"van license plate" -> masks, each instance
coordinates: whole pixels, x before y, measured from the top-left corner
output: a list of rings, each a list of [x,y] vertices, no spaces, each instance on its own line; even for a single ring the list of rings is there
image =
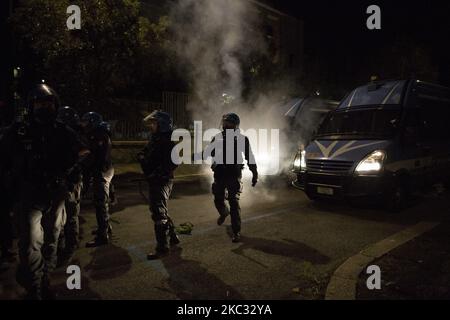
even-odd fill
[[[328,195],[330,196],[334,195],[334,191],[333,188],[323,187],[317,187],[317,192],[320,194]]]

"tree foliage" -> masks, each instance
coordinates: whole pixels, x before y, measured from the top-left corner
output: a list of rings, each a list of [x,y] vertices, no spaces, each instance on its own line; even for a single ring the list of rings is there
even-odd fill
[[[163,17],[153,23],[146,17],[141,16],[140,0],[95,0],[85,1],[51,0],[21,0],[11,19],[13,29],[24,59],[30,59],[34,62],[32,68],[42,77],[58,89],[64,101],[82,110],[93,109],[106,112],[109,98],[124,95],[132,96],[147,91],[145,80],[145,74],[161,74],[166,64],[162,60],[166,59],[163,53],[166,40],[167,19]],[[77,4],[81,10],[81,30],[68,30],[66,23],[68,17],[67,6]]]

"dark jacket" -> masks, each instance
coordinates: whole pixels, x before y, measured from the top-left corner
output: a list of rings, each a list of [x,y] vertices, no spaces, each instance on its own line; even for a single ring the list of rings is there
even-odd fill
[[[87,134],[82,138],[91,153],[86,161],[83,162],[87,165],[85,169],[87,174],[91,175],[95,173],[108,171],[112,166],[112,143],[109,134],[104,128],[100,127]]]
[[[175,145],[171,138],[171,132],[166,132],[164,133],[157,133],[152,135],[149,142],[143,150],[138,155],[142,169],[145,175],[149,180],[162,181],[166,181],[174,178],[174,171],[178,166],[172,162],[171,155],[172,150]]]
[[[40,192],[49,194],[56,189],[66,185],[68,173],[74,166],[77,162],[79,153],[84,147],[73,130],[60,123],[56,122],[45,126],[34,123],[27,125],[19,124],[15,124],[9,127],[3,135],[0,141],[0,150],[2,150],[2,155],[0,158],[0,165],[4,171],[11,173],[12,180],[20,187],[27,185]]]
[[[204,149],[204,158],[212,155],[212,169],[215,173],[232,174],[240,175],[242,170],[244,167],[244,158],[249,168],[252,173],[257,174],[257,167],[255,159],[248,137],[241,134],[239,130],[235,130],[233,136],[229,136],[234,140],[227,143],[227,134],[225,130],[215,136],[209,145]],[[234,149],[233,153],[230,153],[230,148]],[[227,154],[228,156],[231,159],[227,159]]]

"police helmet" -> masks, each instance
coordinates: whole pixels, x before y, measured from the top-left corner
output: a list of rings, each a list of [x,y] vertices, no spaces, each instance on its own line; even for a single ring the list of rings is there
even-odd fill
[[[28,104],[29,106],[33,111],[35,102],[40,101],[50,101],[54,102],[55,106],[55,112],[60,106],[60,101],[58,95],[55,90],[46,84],[39,84],[33,88],[30,92],[28,96]]]
[[[81,119],[81,124],[83,128],[89,132],[99,127],[103,121],[103,117],[99,114],[95,112],[88,112],[83,115]]]
[[[112,132],[111,131],[111,126],[109,122],[103,121],[99,124],[99,127],[108,133]]]
[[[64,106],[58,110],[57,118],[57,122],[58,121],[65,124],[70,127],[74,128],[79,125],[80,119],[79,115],[76,110],[68,106]]]
[[[173,124],[171,116],[167,113],[159,110],[155,110],[143,119],[144,123],[145,123],[152,120],[156,121],[158,124],[158,132],[164,133],[167,132],[171,132],[173,129]]]
[[[224,115],[223,115],[222,119],[222,123],[226,121],[231,123],[237,127],[240,125],[240,119],[238,115],[234,113],[229,113]]]

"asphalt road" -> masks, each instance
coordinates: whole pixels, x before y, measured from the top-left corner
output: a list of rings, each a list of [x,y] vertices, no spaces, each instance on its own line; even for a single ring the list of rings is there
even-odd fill
[[[231,242],[229,220],[221,227],[216,225],[217,216],[210,191],[211,176],[195,176],[177,179],[169,206],[171,216],[177,225],[186,222],[194,224],[192,235],[182,235],[180,248],[167,257],[159,261],[146,261],[146,253],[154,248],[153,226],[145,199],[139,194],[137,184],[130,182],[132,175],[122,175],[116,179],[116,187],[119,203],[113,210],[112,220],[113,230],[113,241],[111,245],[98,248],[84,248],[84,244],[91,239],[90,233],[95,227],[95,216],[90,201],[84,200],[81,218],[82,244],[71,263],[81,266],[82,278],[82,290],[67,290],[65,268],[58,269],[53,280],[59,299],[322,299],[330,276],[341,263],[364,248],[422,220],[441,220],[449,215],[449,195],[438,197],[432,193],[422,197],[409,209],[399,214],[391,214],[375,208],[353,207],[343,204],[310,202],[302,192],[290,187],[284,181],[262,181],[253,189],[248,180],[244,181],[244,191],[241,202],[243,223],[242,227],[243,241],[239,245]],[[0,298],[7,299],[21,298],[23,291],[15,285],[13,267],[0,273]]]

